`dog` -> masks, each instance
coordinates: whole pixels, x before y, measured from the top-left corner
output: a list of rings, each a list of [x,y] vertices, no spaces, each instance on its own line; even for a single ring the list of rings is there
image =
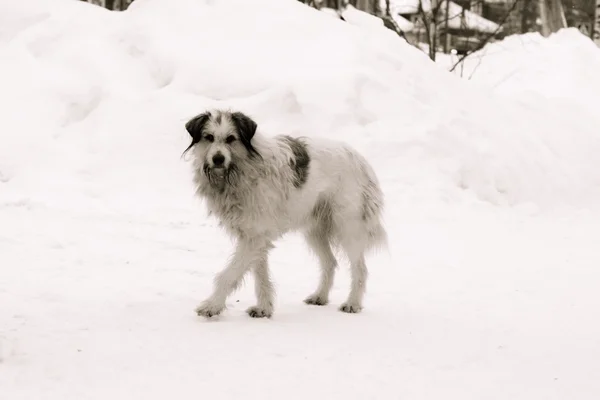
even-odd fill
[[[316,291],[303,301],[309,305],[327,305],[337,263],[333,250],[340,249],[347,255],[351,268],[351,288],[346,301],[338,309],[347,313],[359,313],[362,309],[368,273],[364,255],[370,250],[387,245],[387,234],[382,223],[384,197],[375,172],[364,157],[343,142],[331,140],[283,135],[267,137],[257,129],[257,123],[249,116],[239,111],[212,109],[193,117],[184,125],[191,138],[191,143],[183,153],[192,152],[193,177],[197,196],[205,201],[208,214],[217,217],[220,226],[235,240],[235,251],[225,268],[215,276],[213,293],[195,309],[197,314],[208,318],[219,315],[225,308],[226,298],[239,288],[246,272],[253,271],[257,304],[245,310],[250,316],[256,318],[271,317],[274,309],[274,286],[271,280],[268,264],[268,254],[274,242],[289,232],[302,232],[309,248],[317,255],[320,266],[320,282]]]

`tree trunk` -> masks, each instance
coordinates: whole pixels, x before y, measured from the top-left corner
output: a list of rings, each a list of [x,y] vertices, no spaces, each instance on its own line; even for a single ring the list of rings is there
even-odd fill
[[[529,18],[529,11],[528,2],[523,0],[523,4],[521,12],[521,33],[525,33],[529,32],[529,27],[528,22]]]
[[[591,37],[593,41],[600,45],[600,0],[595,0],[595,6],[593,16],[591,33]]]
[[[549,36],[550,32],[550,30],[548,18],[548,14],[546,8],[546,1],[544,0],[539,0],[539,13],[541,21],[541,32],[544,37],[545,37]]]
[[[429,25],[429,53],[431,60],[435,61],[436,57],[436,49],[437,45],[436,41],[437,31],[437,20],[438,2],[439,0],[431,0],[431,12],[432,14],[430,18]]]
[[[444,47],[444,54],[448,54],[450,50],[450,35],[448,31],[449,27],[449,14],[450,0],[446,0],[445,5],[445,29],[444,36],[445,40]]]
[[[555,32],[567,26],[561,0],[540,0],[540,16],[542,20],[542,35],[546,37]]]
[[[567,24],[563,5],[561,0],[550,0],[552,14],[553,26],[553,31],[557,31],[563,28],[567,28]]]

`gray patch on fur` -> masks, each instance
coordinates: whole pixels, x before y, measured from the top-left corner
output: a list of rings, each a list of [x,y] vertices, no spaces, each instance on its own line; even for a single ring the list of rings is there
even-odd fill
[[[376,216],[380,212],[382,208],[380,191],[377,185],[372,179],[368,178],[368,181],[366,185],[363,189],[362,196],[363,203],[362,208],[362,218],[364,222]]]
[[[310,162],[310,157],[305,143],[299,139],[288,136],[283,136],[283,139],[293,152],[294,159],[290,161],[290,167],[294,172],[294,179],[293,183],[294,187],[299,188],[307,181]]]
[[[330,200],[324,197],[320,197],[316,202],[311,214],[311,216],[316,223],[316,229],[314,233],[323,240],[327,240],[328,241],[331,237],[333,229],[333,208],[331,204]]]

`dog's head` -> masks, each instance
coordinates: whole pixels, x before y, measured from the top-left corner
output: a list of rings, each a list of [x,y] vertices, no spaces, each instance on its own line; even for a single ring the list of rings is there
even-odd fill
[[[195,116],[186,123],[185,127],[191,137],[192,142],[184,152],[192,151],[196,160],[202,167],[211,184],[218,187],[222,187],[227,183],[231,183],[231,178],[235,176],[238,171],[240,161],[260,155],[251,143],[258,125],[248,116],[240,112],[233,112],[218,110],[210,110]]]

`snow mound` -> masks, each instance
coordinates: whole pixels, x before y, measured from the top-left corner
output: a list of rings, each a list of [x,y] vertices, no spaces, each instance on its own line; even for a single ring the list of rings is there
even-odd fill
[[[570,114],[547,116],[552,105],[524,104],[494,96],[488,89],[475,88],[439,68],[390,30],[359,27],[336,19],[293,0],[136,0],[126,12],[116,13],[74,0],[53,2],[24,0],[13,10],[13,1],[0,4],[0,103],[5,115],[0,122],[0,167],[0,204],[22,204],[23,200],[44,206],[93,209],[144,215],[161,210],[169,215],[194,211],[188,166],[179,158],[189,139],[182,126],[186,119],[210,106],[238,108],[254,117],[266,134],[282,133],[326,136],[349,141],[373,161],[391,202],[441,201],[447,203],[485,201],[497,205],[533,203],[543,206],[591,204],[600,182],[600,135],[595,127]]]
[[[501,41],[490,43],[483,49],[467,58],[464,75],[472,76],[473,81],[492,88],[499,93],[521,98],[526,95],[532,103],[538,99],[550,99],[566,106],[573,104],[596,111],[600,80],[597,73],[600,69],[600,48],[590,39],[575,28],[566,28],[545,38],[540,33],[532,33],[510,36]]]

